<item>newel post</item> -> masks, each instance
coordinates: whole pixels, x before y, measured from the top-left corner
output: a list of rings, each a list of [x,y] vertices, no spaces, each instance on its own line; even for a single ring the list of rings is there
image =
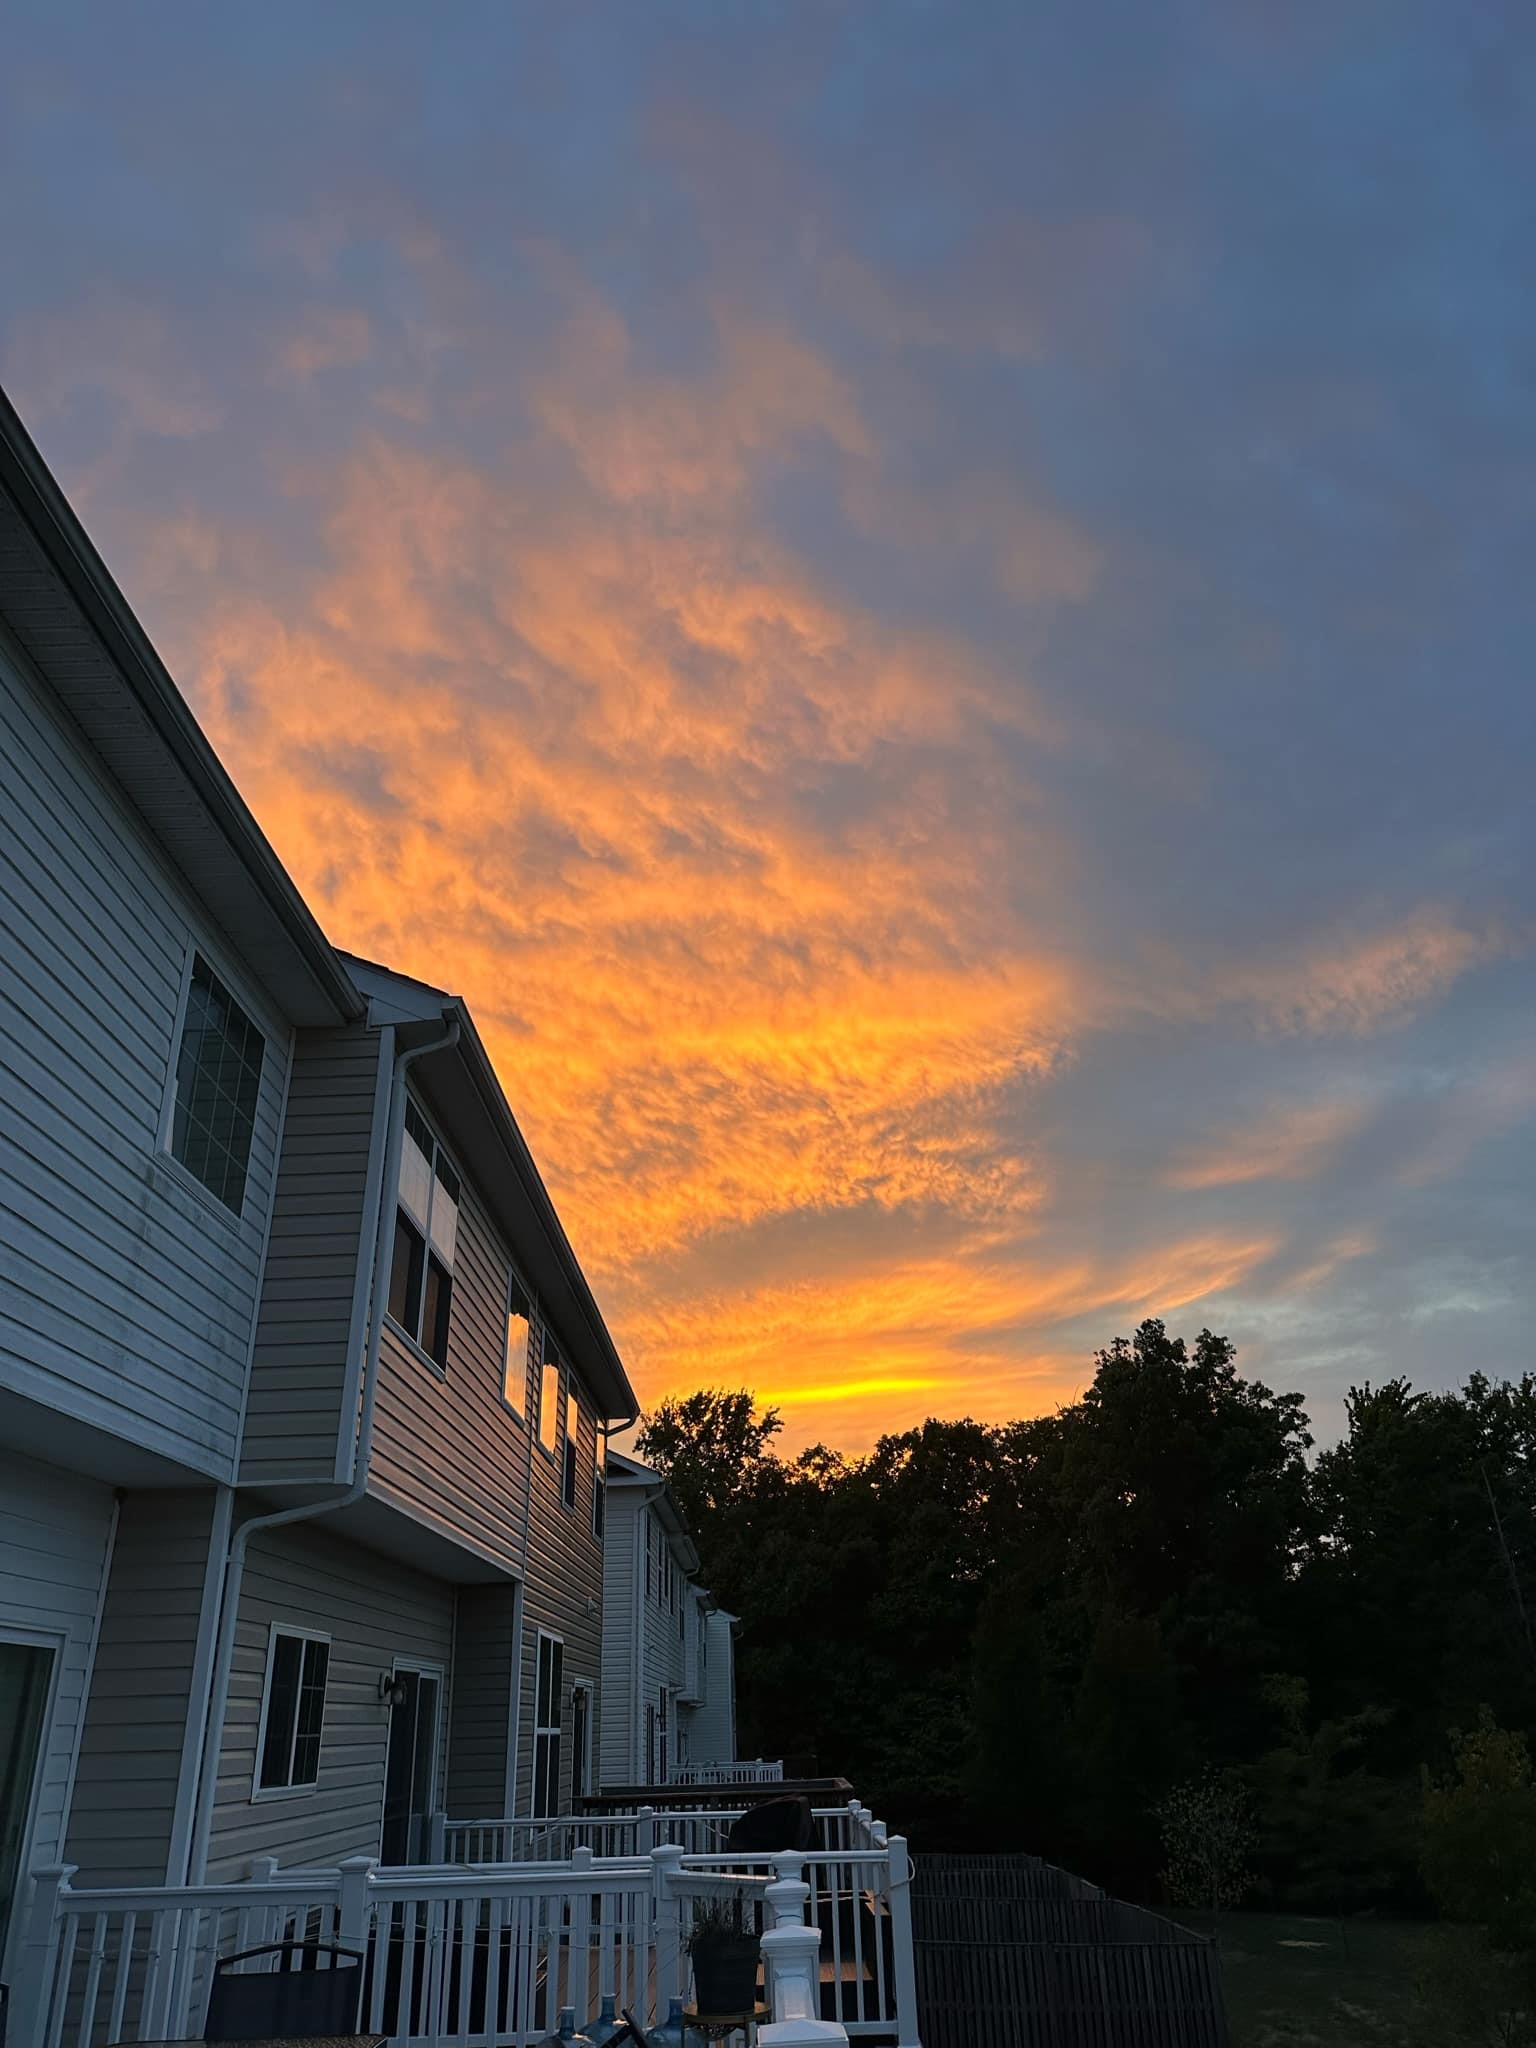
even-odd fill
[[[761,1943],[765,1967],[765,1994],[772,2019],[759,2030],[759,2041],[767,2048],[825,2048],[848,2041],[842,2024],[820,2018],[819,1956],[820,1929],[806,1923],[805,1909],[811,1890],[800,1874],[804,1864],[800,1856],[786,1855],[773,1858],[777,1877],[765,1890],[775,1924],[764,1932]]]
[[[441,1865],[447,1863],[446,1848],[446,1811],[437,1810],[428,1815],[427,1830],[427,1861],[432,1864]]]
[[[370,1915],[370,1894],[376,1862],[374,1858],[362,1855],[343,1860],[339,1865],[338,1938],[342,1945],[366,1950]]]
[[[20,2044],[41,2040],[55,1988],[62,1903],[79,1866],[63,1864],[41,1867],[33,1873],[34,1888],[26,1922],[26,1933],[20,1946],[18,1975],[13,1989],[9,2025],[10,2038]]]
[[[679,1844],[663,1844],[650,1851],[653,1877],[653,1933],[655,1952],[656,2017],[658,2022],[666,2018],[671,1999],[682,1995],[683,1934],[680,1883],[684,1851]]]
[[[911,1908],[911,1865],[904,1836],[890,1836],[886,1845],[889,1867],[889,1891],[898,2048],[919,2048],[913,1926]]]
[[[636,1853],[648,1855],[656,1848],[656,1838],[654,1808],[643,1805],[638,1811],[636,1818]]]

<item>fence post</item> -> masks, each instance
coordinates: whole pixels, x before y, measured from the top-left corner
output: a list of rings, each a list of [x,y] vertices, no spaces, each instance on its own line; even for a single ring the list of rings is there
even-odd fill
[[[917,2012],[915,1963],[911,1903],[911,1865],[904,1836],[890,1836],[886,1846],[889,1865],[889,1902],[892,1928],[894,1988],[895,1992],[898,2048],[920,2048]]]
[[[366,1856],[357,1856],[342,1861],[339,1866],[338,1925],[338,1940],[341,1945],[367,1950],[370,1912],[369,1896],[376,1859]]]
[[[653,1879],[653,1938],[655,1953],[656,2020],[665,2020],[670,2000],[682,1994],[682,1919],[679,1883],[684,1852],[680,1845],[663,1844],[650,1851]]]
[[[10,2038],[19,2044],[42,2040],[54,1991],[62,1903],[79,1866],[63,1864],[41,1867],[33,1873],[34,1887],[26,1923],[26,1933],[20,1946],[18,1975],[13,1989],[9,2023]]]
[[[638,1811],[636,1818],[636,1853],[649,1855],[656,1846],[655,1816],[653,1807],[643,1806]]]
[[[427,1859],[429,1863],[441,1865],[446,1863],[446,1832],[447,1818],[445,1810],[436,1810],[427,1817]]]

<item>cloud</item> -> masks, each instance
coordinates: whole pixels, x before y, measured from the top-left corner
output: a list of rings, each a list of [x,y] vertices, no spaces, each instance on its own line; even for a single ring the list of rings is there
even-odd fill
[[[1367,1100],[1334,1099],[1315,1103],[1277,1106],[1248,1124],[1231,1127],[1182,1155],[1171,1164],[1165,1177],[1170,1187],[1187,1190],[1233,1187],[1264,1180],[1308,1181],[1316,1178],[1329,1168],[1340,1149],[1363,1128],[1371,1109]]]
[[[272,374],[275,381],[307,384],[318,374],[329,369],[358,367],[369,359],[373,349],[372,324],[366,312],[355,308],[330,308],[317,311],[301,330],[279,346]]]

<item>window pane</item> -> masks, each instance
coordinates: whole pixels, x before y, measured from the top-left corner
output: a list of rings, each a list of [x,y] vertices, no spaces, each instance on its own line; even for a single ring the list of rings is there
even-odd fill
[[[303,1645],[302,1672],[297,1711],[297,1726],[291,1782],[295,1785],[313,1784],[317,1781],[329,1653],[329,1644],[308,1639]]]
[[[428,1254],[421,1336],[422,1345],[440,1366],[447,1366],[451,1292],[451,1278],[435,1255]]]
[[[388,1310],[391,1317],[414,1337],[417,1333],[420,1321],[424,1250],[422,1238],[403,1211],[397,1211],[395,1237],[391,1268]]]
[[[267,1718],[259,1777],[262,1788],[281,1788],[291,1783],[289,1772],[297,1715],[303,1641],[294,1635],[278,1634],[273,1640],[269,1664]]]
[[[195,957],[178,1055],[171,1138],[171,1154],[237,1215],[242,1207],[264,1055],[264,1039],[201,957]]]
[[[504,1399],[521,1414],[527,1396],[527,1381],[529,1322],[526,1301],[514,1287],[508,1308],[506,1346],[504,1365]]]
[[[563,1504],[568,1508],[574,1508],[577,1488],[577,1447],[573,1436],[568,1435],[564,1447],[562,1493]]]
[[[400,1163],[399,1198],[423,1232],[427,1224],[432,1182],[431,1157],[433,1142],[424,1121],[411,1104],[407,1103]]]
[[[455,1254],[460,1188],[459,1178],[439,1151],[437,1157],[435,1186],[433,1191],[430,1236],[431,1244],[451,1271]]]
[[[543,1369],[539,1427],[540,1440],[546,1450],[553,1453],[558,1439],[561,1372],[558,1357],[552,1353],[546,1337],[546,1352]]]
[[[541,1725],[549,1723],[553,1681],[553,1639],[541,1635],[538,1639],[538,1656],[536,1690],[536,1723]]]
[[[603,1539],[605,1530],[605,1482],[601,1477],[594,1475],[592,1518],[593,1534],[600,1543]]]

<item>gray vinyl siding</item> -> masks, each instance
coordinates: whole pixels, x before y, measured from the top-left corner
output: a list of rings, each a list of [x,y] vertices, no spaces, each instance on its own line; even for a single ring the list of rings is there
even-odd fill
[[[78,1416],[200,1473],[228,1480],[234,1460],[281,1109],[289,1036],[204,931],[186,896],[113,786],[0,637],[0,925],[7,971],[0,985],[0,1065],[6,1073],[6,1118],[0,1132],[0,1381],[39,1402]],[[187,959],[198,945],[267,1037],[243,1212],[239,1220],[185,1177],[159,1150]]]
[[[349,1361],[366,1343],[365,1321],[352,1322],[357,1278],[371,1267],[375,1219],[366,1201],[372,1146],[384,1144],[382,1104],[378,1101],[383,1045],[381,1034],[359,1027],[301,1034],[296,1038],[267,1259],[260,1303],[242,1454],[241,1480],[253,1484],[285,1479],[329,1480],[335,1474],[340,1417]]]
[[[457,1597],[453,1675],[450,1701],[445,1809],[451,1819],[495,1818],[508,1811],[507,1763],[513,1725],[517,1655],[517,1587],[506,1585],[460,1586]]]
[[[635,1572],[643,1569],[643,1557],[637,1557],[636,1536],[640,1526],[634,1490],[610,1483],[607,1504],[607,1531],[603,1563],[602,1697],[600,1724],[599,1784],[620,1785],[635,1783],[638,1773],[635,1730],[637,1681],[635,1666]]]
[[[528,1477],[528,1430],[502,1399],[509,1262],[480,1198],[466,1178],[462,1185],[453,1276],[447,1370],[443,1373],[387,1322],[384,1328],[369,1488],[375,1495],[400,1507],[508,1571],[522,1570]]]
[[[567,1806],[571,1784],[572,1684],[581,1681],[592,1687],[594,1768],[601,1720],[601,1676],[602,1548],[592,1536],[591,1487],[597,1446],[596,1417],[590,1402],[583,1394],[579,1408],[576,1506],[566,1510],[561,1501],[562,1438],[552,1459],[535,1440],[531,1452],[531,1494],[522,1655],[522,1690],[518,1737],[518,1811],[531,1811],[533,1720],[538,1628],[562,1640],[564,1691],[562,1703],[561,1806]],[[536,1327],[530,1349],[527,1410],[530,1432],[537,1431],[539,1334]]]
[[[24,1869],[55,1863],[61,1859],[72,1776],[89,1682],[95,1627],[111,1550],[115,1498],[111,1489],[65,1471],[0,1451],[0,1631],[47,1639],[56,1656],[51,1705],[41,1749],[32,1833]]]
[[[79,1865],[82,1886],[164,1884],[187,1719],[214,1501],[213,1492],[155,1491],[132,1492],[123,1498],[80,1753],[68,1839],[68,1859]]]
[[[734,1647],[730,1617],[716,1611],[702,1617],[708,1640],[708,1655],[704,1662],[702,1699],[692,1714],[690,1726],[690,1761],[724,1761],[735,1757]]]
[[[319,1531],[302,1526],[254,1538],[245,1568],[207,1869],[210,1883],[243,1877],[252,1856],[272,1855],[283,1865],[333,1866],[344,1856],[379,1853],[389,1710],[379,1699],[379,1677],[397,1659],[440,1665],[451,1682],[454,1588]],[[331,1635],[318,1782],[313,1788],[253,1799],[257,1739],[272,1622]]]

